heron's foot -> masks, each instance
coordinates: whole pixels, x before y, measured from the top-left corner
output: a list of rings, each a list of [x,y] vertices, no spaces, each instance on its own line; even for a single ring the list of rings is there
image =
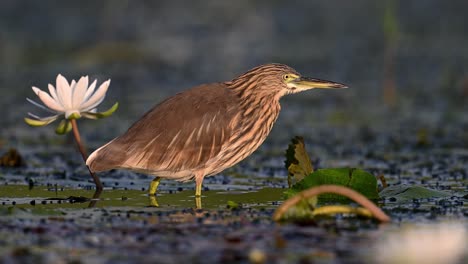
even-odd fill
[[[159,207],[159,205],[157,201],[157,199],[155,195],[150,195],[149,197],[150,201],[148,202],[150,202],[149,206],[152,207]]]
[[[160,183],[161,178],[159,177],[157,177],[151,181],[149,188],[149,195],[151,196],[155,196],[156,194],[157,189]]]

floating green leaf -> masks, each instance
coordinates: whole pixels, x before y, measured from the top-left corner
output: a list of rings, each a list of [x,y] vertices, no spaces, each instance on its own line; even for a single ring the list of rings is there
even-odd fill
[[[377,180],[373,175],[361,169],[349,168],[339,168],[335,169],[320,169],[310,174],[301,181],[297,183],[286,192],[286,196],[290,197],[303,190],[316,186],[330,184],[344,186],[352,189],[364,195],[369,199],[378,199],[379,197],[377,190]],[[319,202],[339,201],[347,200],[341,196],[334,194],[323,194],[319,196]]]
[[[414,199],[435,198],[442,198],[451,196],[452,194],[442,191],[434,190],[419,186],[397,185],[393,186],[390,186],[386,188],[379,193],[382,198],[394,198],[396,202],[400,203],[404,203],[410,201]]]
[[[296,136],[291,141],[286,152],[286,156],[285,165],[288,170],[288,182],[289,188],[285,193],[287,198],[290,198],[305,190],[323,185],[335,185],[347,187],[360,193],[369,199],[378,199],[377,184],[377,179],[371,174],[359,169],[340,168],[336,169],[323,169],[313,172],[313,167],[306,151],[303,138]],[[317,207],[318,202],[328,202],[332,201],[337,202],[341,202],[348,201],[347,197],[331,192],[305,197],[293,197],[297,200],[300,199],[295,205],[290,208],[284,218],[290,218],[301,221],[310,221],[315,215],[343,213],[364,215],[368,216],[370,212],[365,209],[347,206]]]

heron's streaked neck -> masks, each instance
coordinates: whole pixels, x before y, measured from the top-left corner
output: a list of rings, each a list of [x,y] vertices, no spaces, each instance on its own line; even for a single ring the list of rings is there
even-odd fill
[[[238,78],[231,81],[223,83],[244,101],[250,102],[254,102],[260,100],[264,102],[273,103],[279,103],[279,99],[285,94],[279,92],[275,92],[275,89],[271,89],[266,85],[262,85],[262,83],[255,80],[240,80]]]
[[[264,89],[257,89],[260,87],[251,87],[252,89],[247,86],[238,85],[234,82],[226,82],[227,87],[233,91],[241,99],[240,104],[240,109],[244,110],[243,116],[255,116],[252,118],[248,118],[253,122],[265,123],[269,131],[276,120],[280,112],[281,108],[279,100],[281,96],[274,93],[268,92]]]

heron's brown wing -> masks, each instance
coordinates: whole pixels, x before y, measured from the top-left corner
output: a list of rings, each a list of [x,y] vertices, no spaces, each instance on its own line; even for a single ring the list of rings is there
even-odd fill
[[[197,169],[219,153],[223,144],[233,132],[234,127],[233,120],[239,104],[239,98],[228,89],[224,84],[218,83],[199,86],[178,94],[167,99],[153,108],[129,128],[127,132],[98,150],[90,167],[96,171],[107,170],[113,168],[129,168],[141,171],[155,172],[160,171],[177,171]]]

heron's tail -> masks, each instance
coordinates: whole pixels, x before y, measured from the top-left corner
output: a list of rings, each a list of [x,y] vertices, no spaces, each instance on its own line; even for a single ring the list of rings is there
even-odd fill
[[[103,146],[94,151],[86,160],[86,164],[92,172],[97,172],[104,171],[116,168],[119,163],[118,159],[120,155],[116,149],[112,144],[114,139]]]

